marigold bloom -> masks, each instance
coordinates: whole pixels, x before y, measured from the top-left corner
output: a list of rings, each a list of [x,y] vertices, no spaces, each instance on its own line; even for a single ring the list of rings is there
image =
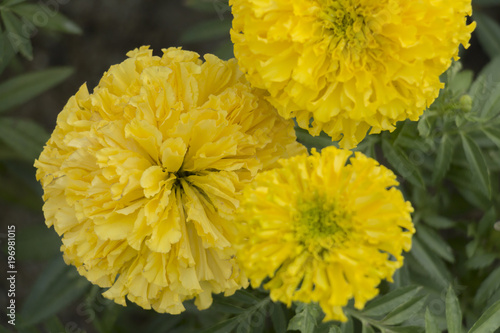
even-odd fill
[[[212,55],[205,55],[204,63],[196,53],[173,48],[163,50],[163,57],[154,56],[147,46],[128,53],[129,59],[109,69],[91,95],[84,84],[59,115],[56,128],[35,165],[44,191],[44,212],[48,226],[53,226],[62,239],[62,249],[66,263],[75,265],[80,273],[101,287],[110,287],[103,295],[125,306],[125,297],[144,308],[175,314],[184,310],[182,301],[196,297],[196,305],[201,309],[207,308],[212,302],[211,293],[231,293],[248,283],[234,259],[234,249],[231,244],[234,228],[231,220],[238,205],[242,187],[261,170],[272,167],[280,157],[302,152],[304,148],[296,144],[292,121],[284,121],[264,99],[246,81],[234,60],[225,62]]]
[[[234,53],[249,81],[256,87],[269,90],[269,100],[284,118],[296,117],[299,124],[313,135],[318,135],[322,129],[335,140],[342,138],[341,146],[349,148],[357,145],[371,128],[371,133],[378,133],[383,130],[393,130],[396,122],[407,119],[416,120],[433,101],[443,86],[438,77],[450,66],[452,56],[458,60],[458,48],[461,43],[466,48],[475,24],[466,25],[466,16],[471,14],[471,0],[412,1],[404,0],[272,0],[230,0],[234,17],[231,35],[234,46]]]
[[[402,250],[410,251],[412,235],[415,231],[410,215],[413,209],[410,203],[405,201],[400,191],[394,188],[398,183],[393,172],[357,151],[349,164],[345,164],[352,152],[329,147],[322,150],[321,155],[313,149],[312,156],[303,155],[281,160],[281,167],[258,174],[252,183],[245,188],[239,211],[238,224],[239,233],[235,243],[238,250],[238,258],[253,287],[257,287],[265,280],[264,288],[269,289],[271,298],[283,302],[290,307],[291,301],[318,302],[326,315],[325,320],[347,320],[341,308],[353,297],[357,308],[363,308],[366,302],[378,294],[377,286],[383,278],[392,281],[392,275],[403,263]]]

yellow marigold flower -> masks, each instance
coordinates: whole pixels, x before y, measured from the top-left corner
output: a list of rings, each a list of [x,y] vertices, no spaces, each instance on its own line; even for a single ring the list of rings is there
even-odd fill
[[[56,128],[35,165],[44,191],[44,212],[47,225],[53,226],[62,239],[62,249],[66,263],[75,265],[80,273],[99,286],[109,288],[103,295],[125,306],[125,297],[144,308],[175,314],[184,310],[182,301],[196,297],[196,305],[201,309],[207,308],[212,302],[211,293],[225,292],[227,296],[248,283],[234,259],[234,249],[231,243],[234,236],[233,214],[238,206],[242,188],[261,170],[273,167],[281,157],[303,152],[303,148],[296,143],[292,121],[284,121],[264,99],[246,81],[235,60],[223,61],[212,55],[205,55],[204,63],[196,53],[173,48],[163,50],[162,57],[154,56],[147,46],[128,53],[129,58],[120,64],[110,67],[91,95],[84,84],[59,115]]]
[[[314,150],[311,156],[304,155],[281,160],[281,167],[258,174],[252,183],[245,188],[238,216],[238,235],[235,243],[238,250],[238,258],[253,287],[257,287],[264,281],[272,299],[280,301],[290,306],[293,301],[318,302],[326,315],[325,320],[347,320],[341,308],[353,297],[357,308],[362,309],[366,302],[378,294],[377,286],[383,278],[392,282],[392,275],[403,263],[402,250],[410,251],[412,235],[415,231],[410,215],[413,209],[410,203],[405,201],[400,191],[394,188],[398,183],[393,172],[359,152],[346,163],[352,152],[329,147],[322,150],[321,155]]]
[[[231,34],[235,55],[250,82],[256,87],[269,90],[269,100],[284,118],[296,117],[300,126],[316,136],[323,130],[335,140],[342,138],[341,147],[353,147],[363,139],[370,128],[372,133],[378,133],[383,130],[394,130],[395,122],[407,119],[416,120],[433,101],[443,86],[438,77],[450,66],[452,56],[458,60],[458,48],[461,43],[466,48],[475,23],[466,26],[466,16],[471,14],[471,0],[429,0],[419,1],[397,0],[272,0],[230,0],[234,17]]]

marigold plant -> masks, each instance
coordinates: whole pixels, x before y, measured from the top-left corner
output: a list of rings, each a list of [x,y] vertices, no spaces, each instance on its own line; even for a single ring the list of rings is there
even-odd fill
[[[312,156],[302,155],[280,161],[281,167],[261,173],[245,189],[237,225],[239,231],[237,237],[238,258],[253,287],[257,287],[264,281],[264,288],[270,290],[271,299],[280,301],[290,306],[293,301],[308,302],[318,302],[326,315],[324,320],[347,320],[341,308],[353,297],[356,308],[360,309],[379,292],[377,288],[382,279],[392,280],[392,275],[403,263],[402,251],[410,251],[412,235],[415,231],[410,215],[413,209],[410,203],[404,200],[402,193],[393,186],[399,185],[393,172],[358,151],[345,165],[352,152],[327,146],[320,154],[313,149]]]
[[[90,95],[85,84],[70,99],[58,117],[56,127],[35,165],[44,191],[44,212],[47,226],[53,226],[62,239],[65,262],[77,266],[78,272],[95,284],[109,289],[103,295],[125,306],[125,297],[146,309],[153,308],[159,312],[179,313],[184,310],[182,301],[196,297],[196,305],[201,309],[207,308],[212,302],[211,294],[224,292],[227,296],[248,283],[235,261],[231,241],[234,236],[233,213],[238,206],[241,189],[260,171],[273,167],[279,158],[302,152],[304,148],[296,143],[292,121],[286,121],[249,85],[233,60],[226,62],[208,54],[203,62],[197,54],[176,48],[164,49],[162,57],[154,56],[147,46],[127,53],[129,58],[120,64],[111,67]]]
[[[317,135],[323,130],[344,147],[355,147],[365,136],[367,132],[376,133],[385,130],[394,130],[396,122],[407,119],[416,120],[434,100],[443,86],[438,77],[450,66],[452,58],[458,59],[458,48],[461,43],[466,48],[475,23],[467,25],[466,19],[471,13],[471,1],[463,0],[418,1],[392,0],[373,1],[369,0],[279,0],[271,1],[249,0],[230,0],[234,17],[231,34],[236,58],[252,84],[269,92],[268,99],[284,118],[296,117],[300,127],[308,129],[311,134]]]

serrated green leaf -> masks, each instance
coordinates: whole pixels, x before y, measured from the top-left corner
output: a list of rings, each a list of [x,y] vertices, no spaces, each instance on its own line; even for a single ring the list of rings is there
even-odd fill
[[[310,150],[310,149],[315,148],[319,151],[325,147],[335,145],[331,138],[327,136],[323,133],[319,136],[314,137],[308,133],[308,131],[299,127],[295,127],[295,132],[297,137],[297,141],[303,145]]]
[[[472,171],[479,180],[482,186],[483,190],[488,197],[491,197],[491,183],[490,178],[489,171],[487,166],[482,152],[478,146],[468,135],[461,133],[462,143],[466,158]]]
[[[49,134],[37,124],[28,120],[6,117],[2,117],[0,120],[0,140],[4,142],[9,147],[18,154],[19,157],[27,161],[31,162],[40,155],[44,145],[49,138]]]
[[[317,326],[319,317],[322,312],[318,305],[315,303],[299,303],[297,307],[295,316],[291,318],[287,330],[298,330],[302,333],[313,333],[316,326]]]
[[[82,34],[81,28],[55,9],[52,9],[40,3],[36,4],[23,3],[11,7],[11,10],[35,25],[41,28],[73,34]]]
[[[486,310],[476,323],[472,327],[469,331],[469,333],[492,333],[500,327],[500,300],[499,300]]]
[[[407,180],[414,185],[418,187],[425,187],[425,186],[419,167],[413,163],[411,163],[408,157],[404,151],[398,147],[394,147],[387,139],[382,140],[382,150],[384,155],[392,166],[403,178]]]
[[[422,245],[418,238],[414,238],[412,241],[412,248],[410,254],[422,267],[427,273],[429,277],[434,278],[437,283],[443,287],[446,287],[449,283],[449,277],[446,270],[443,262],[438,258],[430,254],[426,248]]]
[[[479,307],[488,300],[488,298],[492,295],[498,290],[500,289],[500,266],[488,275],[488,276],[481,284],[478,289],[475,295],[474,300],[474,306]]]
[[[31,43],[29,39],[29,33],[26,28],[23,22],[12,12],[8,9],[0,11],[2,19],[6,29],[6,35],[14,50],[14,51],[19,52],[25,57],[29,60],[33,60],[33,52]]]
[[[90,284],[85,278],[79,275],[74,267],[66,265],[59,255],[56,260],[52,261],[38,278],[30,291],[29,295],[22,308],[20,314],[23,319],[19,324],[20,328],[34,325],[51,316],[57,313],[66,306],[77,299],[89,288]]]
[[[181,43],[191,43],[210,40],[221,38],[226,36],[229,37],[229,32],[232,24],[231,20],[224,20],[214,19],[212,20],[204,21],[195,25],[188,29],[181,35],[180,39]]]
[[[455,222],[447,218],[441,216],[433,215],[429,215],[431,216],[427,216],[423,217],[423,219],[428,225],[438,229],[446,229],[454,227],[456,224]]]
[[[475,11],[473,17],[477,23],[476,32],[482,47],[491,58],[500,55],[500,25],[494,20],[488,16],[479,11]]]
[[[425,304],[426,299],[428,295],[423,295],[418,297],[414,298],[407,302],[399,306],[389,313],[381,322],[385,325],[395,325],[403,323],[403,322],[413,318],[422,308]]]
[[[271,319],[275,333],[286,333],[287,329],[287,321],[281,303],[273,303],[271,309],[270,307]]]
[[[397,289],[387,294],[377,298],[369,302],[361,313],[365,316],[372,317],[382,316],[387,314],[394,309],[410,301],[421,289],[421,287],[415,286],[409,286]]]
[[[69,67],[57,67],[32,73],[21,75],[0,84],[0,112],[2,112],[22,104],[62,82],[73,73],[73,69]]]
[[[452,159],[455,146],[455,141],[451,139],[448,134],[444,134],[441,139],[439,147],[437,152],[437,156],[435,166],[433,169],[432,180],[433,184],[438,184],[443,179],[451,164]]]
[[[455,261],[452,250],[448,243],[443,240],[440,235],[433,230],[424,226],[425,225],[418,225],[416,236],[430,249],[437,255],[447,261],[452,263]]]
[[[438,326],[435,318],[430,312],[428,308],[427,308],[425,312],[425,332],[428,333],[441,333],[441,331]]]
[[[462,325],[462,314],[459,302],[453,289],[451,285],[450,285],[447,292],[446,297],[446,318],[448,330],[449,333],[461,333]]]

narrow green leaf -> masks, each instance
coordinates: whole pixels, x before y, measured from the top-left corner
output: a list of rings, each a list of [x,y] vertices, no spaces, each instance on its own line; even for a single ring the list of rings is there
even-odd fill
[[[385,315],[394,309],[410,301],[421,289],[421,287],[415,286],[406,286],[408,287],[399,288],[387,294],[377,298],[369,302],[362,312],[366,316],[372,317],[381,316]]]
[[[452,248],[448,244],[448,243],[443,240],[440,235],[433,230],[424,226],[424,225],[420,224],[417,229],[416,236],[430,249],[437,255],[449,262],[453,263],[455,260],[453,254]]]
[[[15,52],[8,38],[6,33],[0,31],[0,75],[4,70],[7,66],[8,66],[15,55]]]
[[[188,29],[181,35],[180,39],[181,43],[191,43],[203,41],[211,40],[224,37],[229,37],[229,32],[231,28],[232,20],[224,20],[214,19],[212,20],[204,21],[200,23],[195,25]]]
[[[61,322],[57,316],[53,316],[44,322],[44,327],[46,328],[47,332],[65,332],[66,330],[64,326]]]
[[[297,141],[303,145],[310,150],[310,149],[315,148],[319,151],[323,148],[330,146],[335,145],[331,138],[327,136],[322,134],[318,136],[314,137],[309,134],[307,130],[295,126],[295,132],[297,137]]]
[[[0,84],[0,113],[14,107],[20,105],[55,86],[63,81],[73,73],[73,69],[69,67],[58,67],[27,74],[21,75]]]
[[[488,167],[487,166],[482,152],[475,142],[471,138],[465,134],[461,133],[462,143],[466,158],[472,171],[479,180],[486,194],[491,198],[491,184]]]
[[[28,20],[28,21],[41,28],[73,34],[82,34],[81,28],[58,11],[50,8],[40,3],[36,4],[24,3],[11,7],[12,11]]]
[[[237,290],[233,296],[230,297],[236,301],[241,302],[245,304],[255,304],[261,301],[258,297],[251,293],[245,290]]]
[[[39,261],[51,259],[60,252],[59,249],[61,245],[61,241],[57,233],[43,225],[35,225],[28,228],[19,229],[16,238],[16,259],[22,261],[31,260],[35,260]]]
[[[479,319],[472,327],[469,331],[469,333],[492,333],[500,327],[500,300],[499,300],[487,309]]]
[[[478,114],[481,118],[484,116],[484,112],[488,109],[484,106],[486,106],[486,102],[490,100],[492,96],[491,92],[496,89],[497,86],[500,86],[500,55],[493,59],[483,68],[478,76],[474,81],[471,86],[469,93],[473,101],[472,108],[472,112]]]
[[[302,333],[313,333],[315,328],[317,325],[319,316],[321,315],[321,310],[316,303],[300,303],[297,307],[295,316],[291,319],[288,325],[288,330],[298,330]]]
[[[233,330],[237,327],[240,322],[238,321],[238,317],[233,317],[229,319],[228,319],[217,324],[205,330],[203,330],[199,333],[226,333],[233,332]]]
[[[385,325],[395,325],[400,324],[410,319],[414,318],[424,305],[427,297],[427,295],[423,295],[412,299],[404,304],[401,305],[389,313],[381,322]]]
[[[479,307],[488,300],[488,298],[496,292],[496,290],[500,289],[500,266],[488,275],[488,276],[481,284],[478,289],[474,298],[474,306]]]
[[[482,236],[486,236],[488,234],[493,230],[494,224],[497,220],[497,212],[495,208],[495,206],[492,206],[483,216],[479,222],[478,225],[478,234]]]
[[[391,326],[389,327],[385,327],[383,331],[385,333],[392,333],[390,332],[397,333],[423,333],[424,330],[423,327],[415,326]]]
[[[438,184],[444,177],[446,173],[449,169],[452,159],[455,145],[455,141],[451,139],[448,134],[444,134],[441,139],[437,154],[435,166],[433,169],[432,180],[433,184]]]
[[[349,316],[348,319],[346,322],[342,323],[340,327],[342,333],[354,333],[354,325],[353,321]]]
[[[427,308],[425,312],[425,332],[428,333],[441,333],[441,331],[438,327],[435,317],[431,314],[428,308]]]
[[[271,319],[275,333],[286,333],[287,329],[287,320],[284,312],[281,303],[277,302],[278,303],[273,303],[271,309],[270,307]]]
[[[366,322],[362,322],[362,333],[375,333],[375,331],[372,326],[368,323]]]
[[[10,43],[15,51],[20,53],[29,60],[33,60],[33,52],[31,43],[29,39],[30,35],[30,30],[28,26],[23,22],[14,14],[9,10],[1,10],[1,16],[6,29],[6,34]]]
[[[483,47],[487,54],[492,58],[500,54],[500,25],[494,20],[488,16],[483,14],[479,11],[475,11],[473,17],[477,23],[476,32],[482,47]]]
[[[486,134],[487,137],[500,148],[500,129],[493,127],[483,127],[482,130],[483,133]]]
[[[0,140],[4,142],[9,147],[18,154],[20,158],[24,159],[31,162],[40,155],[44,145],[49,138],[49,134],[37,124],[29,120],[19,119],[7,117],[0,117]]]
[[[453,79],[449,84],[448,88],[452,90],[456,95],[462,94],[466,91],[467,91],[471,84],[473,79],[474,75],[473,71],[469,70],[464,70],[459,72],[458,72]]]
[[[419,166],[411,163],[408,157],[405,152],[398,147],[394,147],[388,140],[384,139],[382,142],[382,150],[385,156],[389,162],[400,175],[414,185],[418,187],[425,187],[425,186],[420,170]]]
[[[433,278],[438,284],[445,288],[449,283],[449,275],[446,270],[444,263],[434,256],[430,254],[426,248],[422,245],[418,238],[414,238],[412,241],[412,249],[410,254],[422,267],[427,273],[429,277]]]
[[[451,285],[450,285],[447,292],[446,297],[446,318],[448,330],[449,333],[461,333],[462,327],[462,315],[459,302],[457,297]]]
[[[45,319],[57,313],[69,304],[77,299],[87,290],[90,285],[86,279],[79,275],[74,267],[66,265],[62,259],[58,256],[56,260],[52,261],[38,278],[31,290],[21,310],[20,314],[23,319],[19,324],[20,327],[30,326],[38,323]]]

